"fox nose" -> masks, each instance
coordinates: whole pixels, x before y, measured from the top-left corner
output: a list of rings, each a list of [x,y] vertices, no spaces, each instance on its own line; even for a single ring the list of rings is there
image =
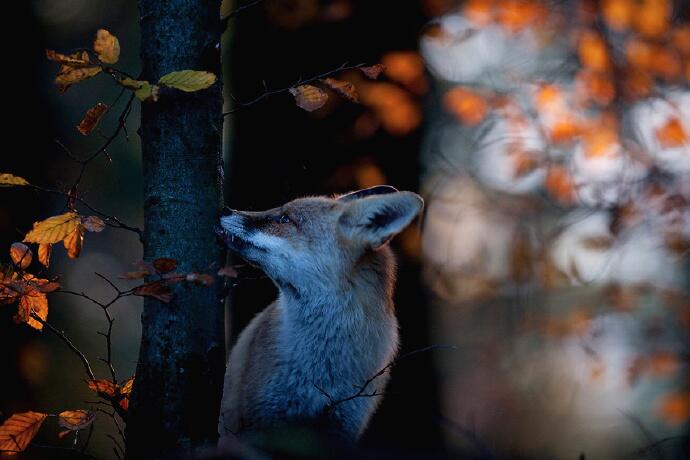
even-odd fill
[[[223,217],[231,215],[234,213],[234,210],[228,207],[223,207],[220,213],[221,216]]]

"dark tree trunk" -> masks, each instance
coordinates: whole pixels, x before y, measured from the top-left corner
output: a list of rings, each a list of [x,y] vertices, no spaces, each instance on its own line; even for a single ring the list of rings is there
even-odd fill
[[[219,281],[209,288],[182,284],[174,286],[175,297],[169,305],[146,297],[144,303],[142,340],[126,433],[127,459],[162,458],[189,451],[200,445],[215,442],[224,368],[224,323]],[[164,94],[158,102],[143,103],[140,133],[143,154],[145,231],[144,257],[148,262],[160,257],[170,257],[179,261],[177,272],[214,273],[222,261],[224,254],[214,235],[222,187],[220,175],[221,153],[222,101],[221,84],[217,83],[209,89],[193,93]],[[143,78],[152,82],[172,71],[189,69],[211,71],[220,77],[220,0],[139,0]]]

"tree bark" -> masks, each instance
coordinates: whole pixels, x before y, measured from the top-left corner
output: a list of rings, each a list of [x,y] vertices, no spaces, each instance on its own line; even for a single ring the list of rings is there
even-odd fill
[[[219,14],[220,0],[140,0],[141,55],[143,63],[143,78],[153,83],[168,72],[187,69],[211,71],[219,77],[218,82],[209,89],[194,93],[172,92],[163,94],[158,102],[143,103],[140,133],[143,155],[144,195],[144,260],[151,261],[162,256],[178,260],[177,272],[215,273],[224,259],[224,251],[216,240],[214,230],[222,195],[221,169],[222,101],[219,46],[221,33]],[[193,450],[197,446],[215,442],[225,360],[223,307],[220,281],[210,287],[203,287],[182,283],[173,286],[175,298],[168,304],[149,298],[144,299],[142,340],[126,431],[126,458],[164,458]]]

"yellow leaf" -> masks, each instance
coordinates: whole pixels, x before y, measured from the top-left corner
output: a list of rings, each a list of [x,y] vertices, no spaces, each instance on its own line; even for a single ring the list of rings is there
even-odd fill
[[[104,229],[106,225],[104,221],[100,218],[96,216],[90,216],[82,219],[82,223],[85,228],[91,232],[100,232]]]
[[[102,116],[106,113],[108,109],[107,105],[102,103],[98,103],[93,107],[89,109],[82,120],[77,127],[77,129],[81,134],[86,136],[92,132],[95,128],[99,122]]]
[[[22,243],[15,242],[11,246],[10,251],[10,255],[13,262],[18,267],[23,270],[27,268],[31,264],[33,255],[29,247]]]
[[[79,255],[83,246],[83,240],[85,228],[80,222],[73,231],[64,238],[63,242],[65,249],[67,249],[69,258],[77,258]]]
[[[352,102],[359,103],[359,97],[357,91],[355,87],[351,82],[339,80],[332,78],[326,78],[321,81],[328,86],[337,93],[344,97]]]
[[[289,92],[295,97],[295,101],[298,106],[306,111],[311,112],[320,108],[325,104],[328,98],[327,94],[319,88],[311,85],[301,85],[289,89]]]
[[[158,84],[164,86],[187,92],[193,92],[205,89],[214,84],[216,80],[216,75],[212,73],[204,71],[185,70],[168,73],[159,79]]]
[[[95,420],[95,412],[83,410],[75,410],[73,411],[64,411],[59,414],[59,424],[60,426],[69,430],[76,431],[87,427]]]
[[[49,266],[50,258],[52,250],[52,244],[48,243],[39,244],[38,251],[38,261],[47,268]]]
[[[93,48],[101,62],[109,64],[114,64],[119,60],[120,50],[119,40],[107,30],[103,29],[99,29],[96,34],[93,45]]]
[[[29,411],[29,412],[15,414],[5,421],[0,427],[0,451],[21,452],[25,450],[27,446],[35,436],[46,418],[47,414]]]
[[[13,175],[9,173],[0,173],[0,187],[21,186],[29,185],[28,181],[21,177]]]
[[[61,241],[76,229],[80,222],[80,217],[77,213],[71,212],[60,215],[51,217],[43,221],[35,222],[31,231],[27,233],[23,241],[37,243],[56,243]]]

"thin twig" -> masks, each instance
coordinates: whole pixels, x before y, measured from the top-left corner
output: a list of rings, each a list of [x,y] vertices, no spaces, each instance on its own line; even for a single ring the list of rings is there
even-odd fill
[[[31,315],[32,318],[40,323],[47,328],[57,336],[78,356],[81,361],[90,380],[94,380],[95,376],[92,370],[89,362],[85,355],[78,349],[70,339],[66,336],[64,332],[59,330],[53,326],[49,323],[45,321],[36,314],[32,312]]]
[[[241,109],[255,104],[265,99],[270,96],[287,92],[294,87],[310,83],[330,76],[343,71],[357,69],[367,65],[364,63],[350,66],[347,62],[345,62],[337,68],[305,79],[300,78],[296,83],[279,89],[269,90],[264,81],[264,91],[253,99],[244,102],[237,100],[233,95],[229,95],[238,106],[238,107],[227,112],[223,113],[223,117],[235,113]]]

